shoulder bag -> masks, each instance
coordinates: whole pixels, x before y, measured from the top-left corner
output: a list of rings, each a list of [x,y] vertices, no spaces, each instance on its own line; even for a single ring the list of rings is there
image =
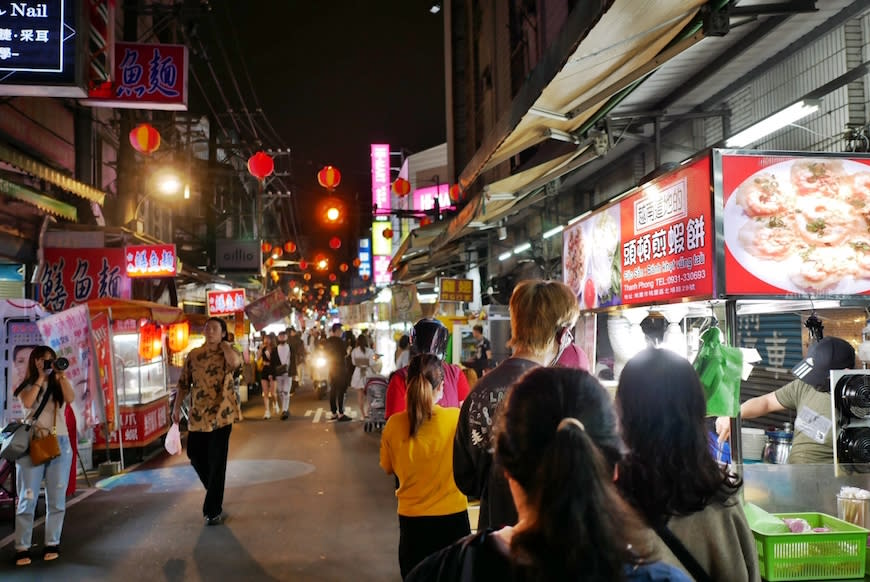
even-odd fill
[[[9,423],[0,433],[0,457],[14,463],[21,457],[28,453],[31,441],[31,432],[33,419],[39,416],[47,403],[51,391],[47,390],[39,406],[34,414],[29,415],[24,419]]]
[[[59,457],[61,453],[59,443],[56,435],[57,409],[55,405],[53,419],[52,429],[34,428],[32,438],[30,445],[29,453],[33,466],[41,465],[55,458]]]
[[[655,528],[655,531],[677,558],[680,562],[697,582],[713,582],[713,580],[685,546],[667,526],[663,524]]]

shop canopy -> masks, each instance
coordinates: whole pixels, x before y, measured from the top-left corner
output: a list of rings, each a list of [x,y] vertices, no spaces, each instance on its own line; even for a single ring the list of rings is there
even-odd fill
[[[147,319],[163,325],[181,322],[187,318],[181,308],[140,300],[129,300],[110,298],[100,298],[86,302],[92,315],[97,313],[104,312],[108,313],[113,320],[136,319]]]

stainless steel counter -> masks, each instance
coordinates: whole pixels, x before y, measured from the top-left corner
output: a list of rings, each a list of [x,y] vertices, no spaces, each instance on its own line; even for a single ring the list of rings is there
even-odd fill
[[[870,490],[870,473],[858,473],[855,466],[840,466],[840,475],[836,477],[833,464],[811,465],[778,465],[761,463],[736,466],[738,472],[742,471],[744,482],[744,500],[753,503],[771,513],[796,512],[821,512],[837,517],[836,496],[842,486],[855,486]],[[868,465],[858,465],[859,470],[870,471]]]

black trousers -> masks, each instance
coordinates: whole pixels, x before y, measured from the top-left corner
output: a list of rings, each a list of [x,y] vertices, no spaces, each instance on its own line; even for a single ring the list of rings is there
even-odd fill
[[[208,432],[190,431],[188,435],[188,456],[194,469],[206,490],[205,498],[202,509],[204,517],[214,517],[221,514],[224,494],[229,440],[232,428],[231,424],[216,430]]]
[[[349,378],[345,375],[330,375],[330,407],[333,414],[339,413],[344,414],[344,406],[345,394],[348,388],[349,382]]]
[[[467,510],[454,514],[439,516],[420,516],[412,517],[399,515],[400,538],[399,545],[399,557],[400,571],[403,579],[412,571],[414,567],[430,555],[450,545],[454,542],[470,534],[470,525]]]

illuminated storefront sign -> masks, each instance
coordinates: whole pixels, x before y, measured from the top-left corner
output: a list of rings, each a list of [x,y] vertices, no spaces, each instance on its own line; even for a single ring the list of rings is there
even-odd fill
[[[0,95],[23,95],[85,97],[83,66],[81,64],[80,38],[79,29],[84,21],[81,3],[71,0],[45,0],[41,2],[17,2],[0,0]]]
[[[207,291],[207,311],[209,316],[221,316],[228,315],[243,311],[245,307],[246,301],[245,289],[234,289],[227,291]]]
[[[390,185],[390,146],[387,144],[371,144],[371,164],[372,186],[372,203],[377,213],[389,212],[391,208]]]
[[[131,278],[142,277],[176,277],[176,250],[174,244],[165,244],[163,245],[133,245],[125,247],[124,251],[126,275]]]
[[[474,282],[470,279],[456,279],[442,278],[439,285],[440,291],[440,301],[469,302],[473,301],[474,295]]]
[[[434,208],[434,203],[436,196],[436,191],[440,209],[451,206],[451,202],[449,198],[449,184],[444,184],[417,189],[412,193],[413,205],[413,209],[419,211],[430,210]]]
[[[389,270],[390,258],[389,256],[376,256],[374,258],[374,281],[375,285],[388,285],[391,281],[391,274]]]
[[[366,238],[364,239],[360,239],[359,244],[359,257],[360,263],[358,271],[360,278],[371,277],[372,273],[372,269],[371,264],[372,258],[370,240]]]

